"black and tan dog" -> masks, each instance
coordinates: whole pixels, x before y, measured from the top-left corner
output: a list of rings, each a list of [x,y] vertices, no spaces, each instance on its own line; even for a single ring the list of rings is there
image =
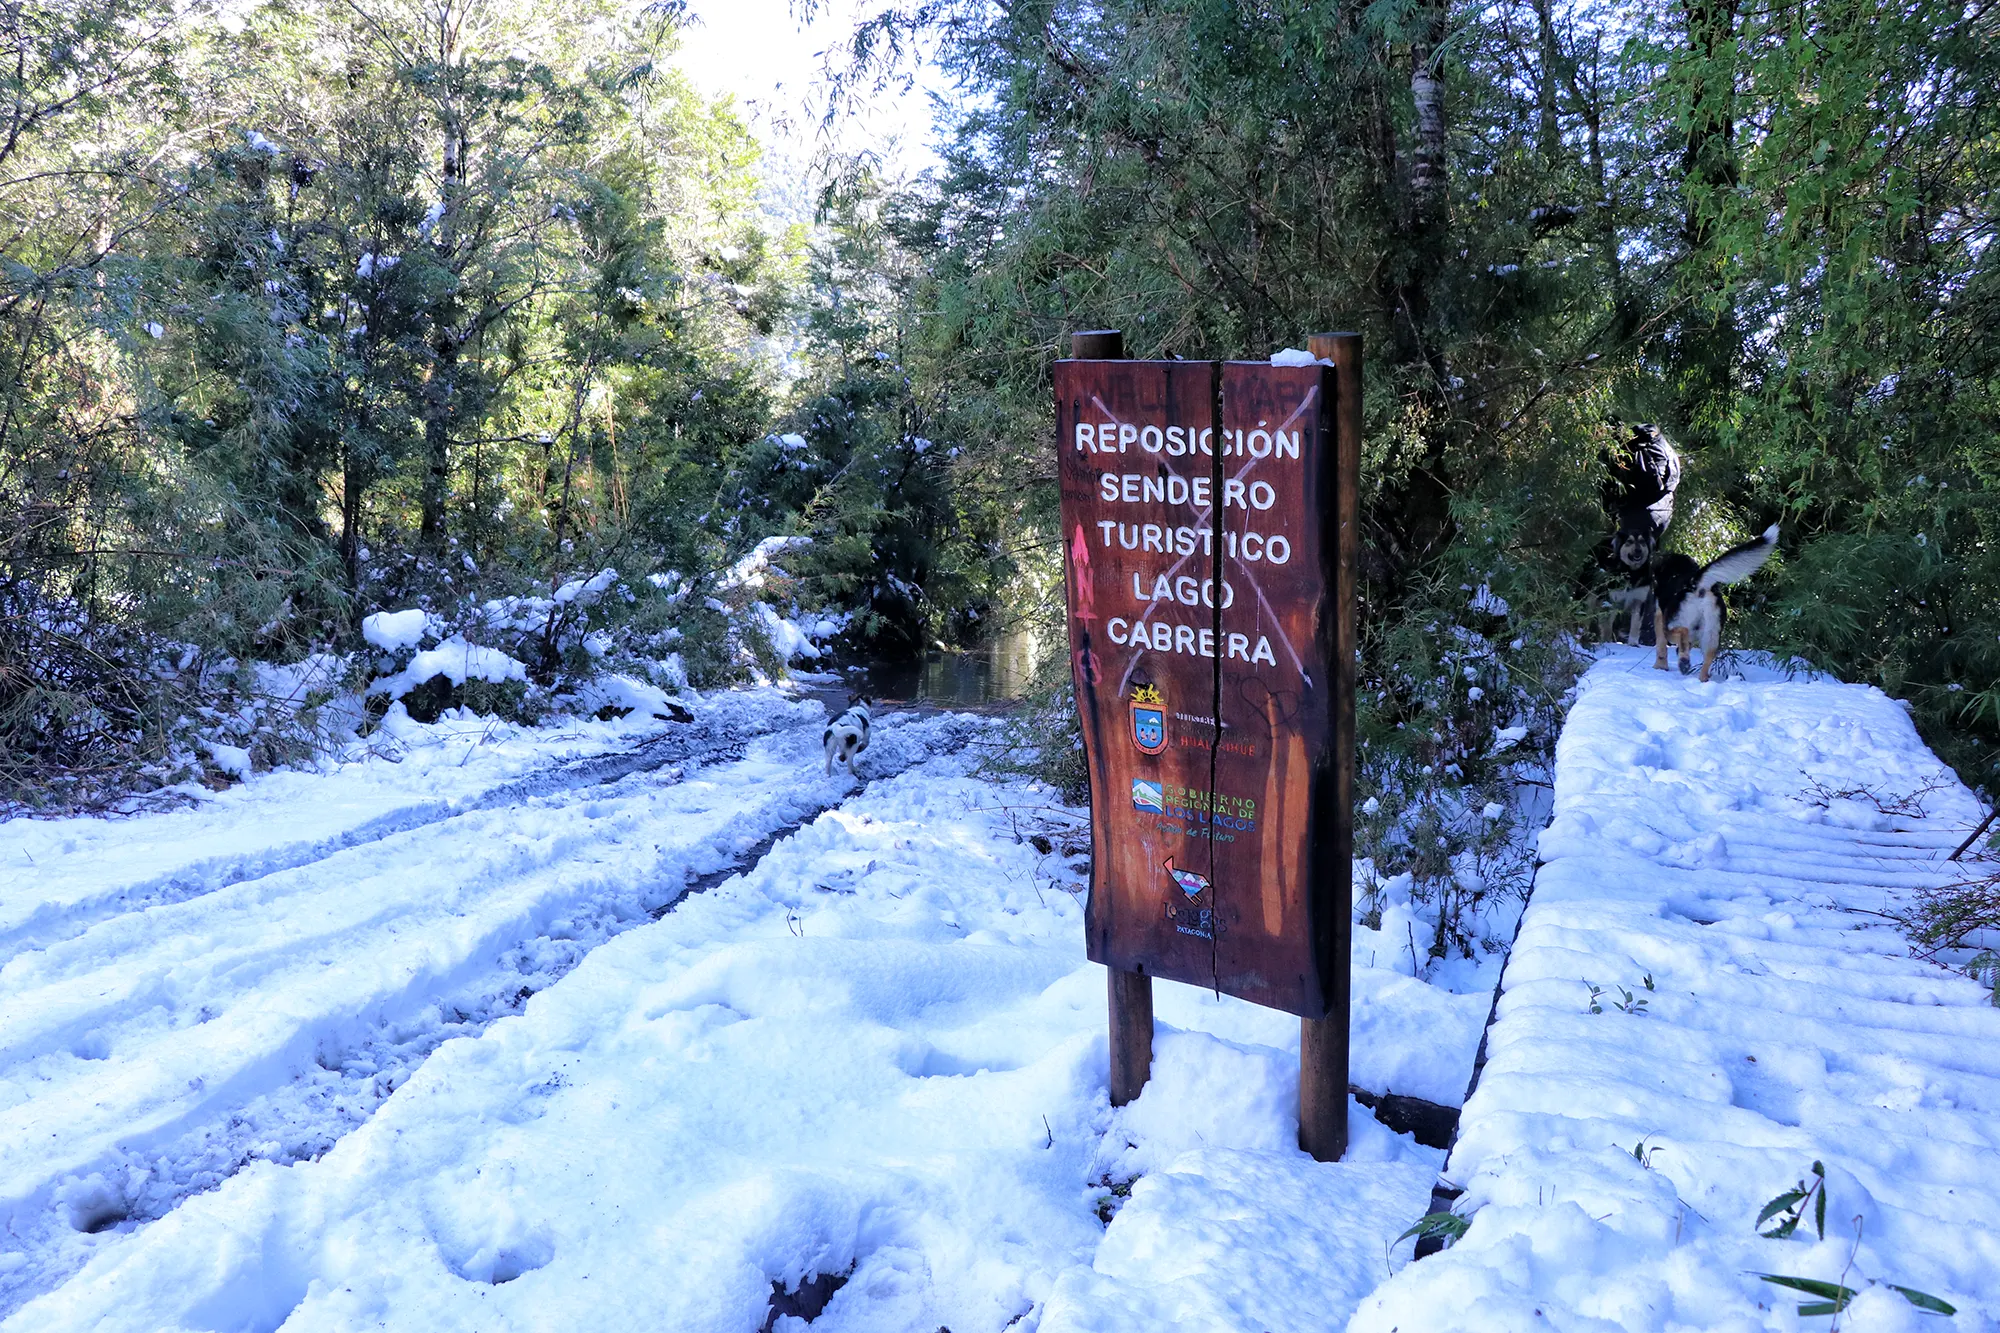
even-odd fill
[[[1689,671],[1690,639],[1699,643],[1703,653],[1699,680],[1709,682],[1726,617],[1720,587],[1746,579],[1763,566],[1777,546],[1779,527],[1774,523],[1758,539],[1737,545],[1706,565],[1697,565],[1691,557],[1675,554],[1661,560],[1656,577],[1656,669],[1666,670],[1670,637],[1677,650],[1677,664],[1683,675]]]
[[[1613,539],[1610,560],[1604,563],[1616,578],[1622,578],[1623,586],[1613,588],[1606,596],[1613,609],[1602,614],[1599,637],[1608,641],[1613,637],[1616,618],[1629,612],[1630,622],[1625,643],[1635,647],[1640,645],[1642,620],[1654,601],[1655,574],[1654,564],[1658,536],[1643,522],[1636,528],[1622,527]]]

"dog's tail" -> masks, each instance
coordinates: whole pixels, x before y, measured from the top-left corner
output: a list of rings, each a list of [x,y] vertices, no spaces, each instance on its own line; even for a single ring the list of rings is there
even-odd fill
[[[1739,582],[1749,577],[1764,565],[1777,546],[1779,529],[1775,523],[1756,539],[1735,546],[1702,568],[1696,585],[1702,589]]]

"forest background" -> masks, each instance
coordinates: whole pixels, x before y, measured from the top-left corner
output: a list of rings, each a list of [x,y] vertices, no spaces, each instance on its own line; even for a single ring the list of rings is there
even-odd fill
[[[311,757],[313,708],[264,726],[253,663],[335,662],[345,674],[314,701],[364,686],[375,663],[360,624],[373,611],[424,608],[428,635],[496,645],[527,664],[526,680],[449,699],[530,718],[612,668],[704,686],[778,665],[733,566],[767,537],[801,537],[756,595],[844,613],[850,651],[903,656],[1029,623],[1060,639],[1049,368],[1076,328],[1120,327],[1132,356],[1263,357],[1318,330],[1359,329],[1368,349],[1362,734],[1367,847],[1439,884],[1505,839],[1492,803],[1550,746],[1591,609],[1606,454],[1638,420],[1663,423],[1688,465],[1669,547],[1704,557],[1779,521],[1782,555],[1734,605],[1732,640],[1893,692],[1962,775],[1990,788],[2000,759],[2000,321],[1994,185],[2000,181],[2000,56],[1987,0],[1432,3],[1428,0],[926,0],[878,9],[829,60],[827,110],[903,88],[919,60],[945,73],[939,165],[902,180],[865,154],[824,154],[809,217],[774,213],[756,141],[730,103],[705,100],[669,63],[682,11],[557,0],[0,0],[0,799],[13,809],[88,809],[216,770],[218,727],[261,767]],[[1058,653],[1052,653],[1042,767],[1074,781]]]

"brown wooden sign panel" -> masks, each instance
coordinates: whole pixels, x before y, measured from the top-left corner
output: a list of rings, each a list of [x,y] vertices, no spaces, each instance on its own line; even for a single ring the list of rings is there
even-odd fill
[[[1072,664],[1091,784],[1094,859],[1086,931],[1090,957],[1111,967],[1189,982],[1313,1019],[1327,1016],[1344,981],[1349,899],[1345,813],[1337,809],[1335,724],[1336,512],[1335,376],[1331,367],[1199,362],[1061,361],[1054,369]]]

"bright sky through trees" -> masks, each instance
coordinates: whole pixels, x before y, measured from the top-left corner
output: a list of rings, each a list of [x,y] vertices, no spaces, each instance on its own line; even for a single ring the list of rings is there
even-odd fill
[[[866,0],[830,0],[811,24],[801,24],[790,0],[692,0],[677,62],[705,93],[733,95],[766,144],[786,156],[817,148],[825,102],[819,79],[824,52],[848,39],[857,16],[869,7]],[[889,135],[897,141],[886,155],[894,170],[916,171],[935,160],[930,150],[930,106],[922,85],[904,94],[878,93],[858,125],[842,128],[839,142],[844,149],[883,148]]]

